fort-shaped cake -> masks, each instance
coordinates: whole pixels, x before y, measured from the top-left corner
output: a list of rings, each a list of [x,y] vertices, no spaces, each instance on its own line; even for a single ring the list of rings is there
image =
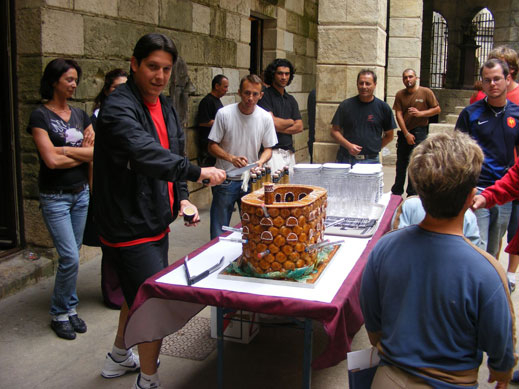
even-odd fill
[[[327,191],[321,187],[289,184],[281,185],[265,184],[264,188],[251,193],[241,199],[242,238],[248,242],[243,243],[242,265],[248,265],[251,270],[259,274],[280,273],[315,265],[317,258],[317,251],[307,251],[308,246],[322,241],[324,233],[324,223],[326,215]]]

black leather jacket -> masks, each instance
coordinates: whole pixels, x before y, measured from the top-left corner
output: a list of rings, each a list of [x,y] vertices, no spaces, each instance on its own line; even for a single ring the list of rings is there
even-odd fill
[[[94,182],[93,186],[95,222],[102,237],[113,244],[157,235],[164,231],[175,218],[178,213],[180,200],[187,199],[189,195],[185,180],[195,181],[200,177],[201,168],[190,163],[184,152],[185,144],[184,134],[176,113],[166,98],[161,94],[160,99],[169,138],[170,150],[164,149],[161,145],[150,114],[131,76],[127,83],[119,86],[104,102],[97,121],[94,154]],[[171,212],[167,181],[174,182],[174,202],[173,213]]]

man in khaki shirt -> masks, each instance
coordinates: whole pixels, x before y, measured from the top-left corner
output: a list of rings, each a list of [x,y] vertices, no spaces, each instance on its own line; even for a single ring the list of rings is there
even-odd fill
[[[403,194],[410,154],[417,145],[427,138],[429,118],[442,112],[437,100],[432,91],[428,88],[419,86],[415,70],[411,69],[406,69],[403,73],[403,81],[405,88],[401,90],[397,93],[393,107],[395,111],[397,122],[400,128],[397,134],[397,157],[395,182],[390,191],[394,194],[399,195]],[[407,192],[408,196],[416,194],[412,186],[411,182],[408,181]]]

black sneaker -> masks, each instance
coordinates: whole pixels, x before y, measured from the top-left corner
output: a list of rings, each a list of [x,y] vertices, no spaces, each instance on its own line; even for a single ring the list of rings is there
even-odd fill
[[[87,331],[87,327],[85,322],[81,319],[79,318],[77,314],[69,316],[69,321],[74,331],[78,333],[84,333]]]
[[[76,338],[76,334],[70,322],[68,321],[60,321],[52,320],[51,323],[51,327],[58,337],[69,340],[72,340]]]

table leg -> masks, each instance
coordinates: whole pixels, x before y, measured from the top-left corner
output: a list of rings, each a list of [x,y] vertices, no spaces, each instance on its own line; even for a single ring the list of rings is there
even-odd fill
[[[311,319],[305,319],[304,328],[304,345],[303,378],[303,389],[311,389],[311,366],[312,356],[313,334],[313,324]]]
[[[217,389],[224,389],[223,382],[223,377],[224,371],[223,373],[224,362],[223,358],[224,346],[224,330],[223,325],[224,313],[224,309],[221,307],[217,307]]]

